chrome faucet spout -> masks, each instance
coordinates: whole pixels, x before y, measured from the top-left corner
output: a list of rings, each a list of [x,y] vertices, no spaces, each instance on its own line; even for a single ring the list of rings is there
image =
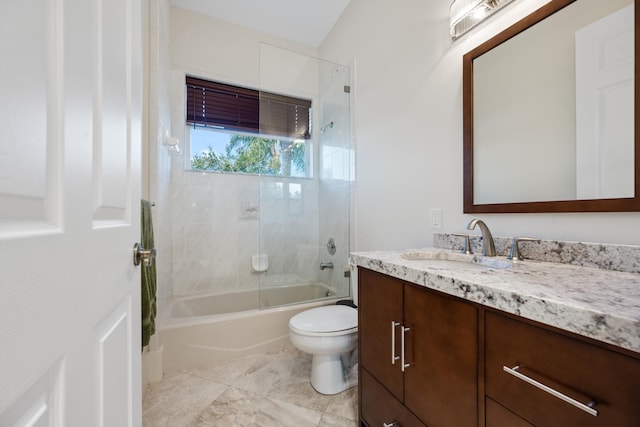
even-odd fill
[[[495,244],[491,233],[488,227],[482,220],[478,219],[473,219],[467,226],[467,230],[473,230],[477,224],[480,228],[482,234],[483,244],[483,256],[496,256]]]
[[[320,265],[320,269],[323,270],[328,268],[329,269],[335,268],[332,262],[321,262]]]

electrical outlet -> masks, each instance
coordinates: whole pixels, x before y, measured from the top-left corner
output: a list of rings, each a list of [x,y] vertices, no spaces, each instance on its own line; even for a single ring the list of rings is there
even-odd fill
[[[432,208],[431,211],[431,229],[435,230],[439,230],[442,229],[442,209],[440,208]]]

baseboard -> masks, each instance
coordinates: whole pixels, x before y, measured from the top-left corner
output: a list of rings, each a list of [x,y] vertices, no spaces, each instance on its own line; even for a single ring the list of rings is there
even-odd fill
[[[163,346],[160,347],[152,351],[146,351],[142,353],[142,386],[143,396],[148,384],[161,381],[163,377]]]

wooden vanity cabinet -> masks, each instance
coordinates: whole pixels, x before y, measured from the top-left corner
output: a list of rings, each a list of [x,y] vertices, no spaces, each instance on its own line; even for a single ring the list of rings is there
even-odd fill
[[[596,426],[635,427],[640,426],[640,360],[606,346],[595,345],[579,338],[501,314],[487,311],[485,318],[486,387],[487,405],[497,403],[507,410],[533,425],[540,426],[585,427]],[[598,412],[595,416],[564,400],[555,393],[559,393],[581,404],[587,404],[593,401]],[[550,388],[545,391],[507,372],[504,367],[511,368],[518,366],[517,372]],[[496,411],[487,410],[487,426],[502,425],[494,419]]]
[[[449,296],[370,270],[359,268],[359,322],[360,412],[362,425],[368,426],[491,427],[640,427],[640,355],[635,353]],[[405,363],[409,365],[402,371],[402,336],[404,327]],[[597,417],[587,412],[592,400],[597,411]],[[543,387],[531,385],[530,379]]]
[[[369,426],[393,425],[397,427],[402,426],[457,427],[476,426],[478,421],[478,310],[474,305],[383,274],[359,268],[359,308],[360,407],[362,421]],[[402,365],[403,343],[405,368],[403,373]]]

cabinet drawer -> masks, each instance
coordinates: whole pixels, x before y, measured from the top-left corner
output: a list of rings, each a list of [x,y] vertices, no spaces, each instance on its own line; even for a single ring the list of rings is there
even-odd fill
[[[486,412],[486,427],[534,427],[534,426],[500,405],[490,398],[486,398],[485,406]]]
[[[362,419],[370,426],[381,426],[395,422],[394,427],[426,427],[411,413],[401,403],[373,378],[365,369],[361,369],[360,374],[360,388],[361,394],[360,399]]]
[[[486,354],[486,394],[493,399],[531,423],[540,426],[617,426],[640,426],[640,360],[536,326],[487,311],[485,320]],[[583,404],[593,401],[598,412],[596,417],[560,398],[560,394]],[[517,377],[503,369],[517,367],[518,373],[548,387],[547,391],[533,385],[524,378]]]

